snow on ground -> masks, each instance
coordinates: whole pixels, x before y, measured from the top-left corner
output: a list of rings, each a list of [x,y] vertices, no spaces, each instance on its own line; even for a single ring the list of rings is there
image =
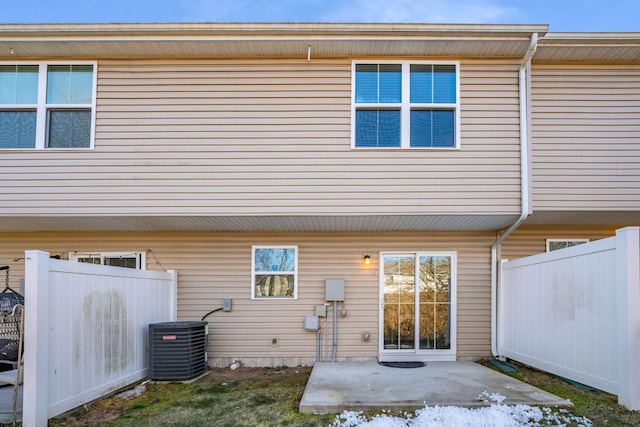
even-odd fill
[[[524,405],[509,406],[505,405],[493,405],[488,407],[473,409],[454,407],[426,407],[413,414],[406,414],[404,418],[390,415],[378,415],[370,419],[365,418],[362,413],[346,411],[336,417],[332,427],[480,427],[561,426],[567,425],[588,427],[592,425],[588,418],[577,417],[562,409],[556,412],[548,408],[541,408]]]
[[[337,416],[331,427],[485,427],[514,427],[525,426],[529,427],[542,426],[576,426],[591,427],[591,421],[587,418],[574,416],[565,409],[552,410],[548,408],[541,408],[524,405],[509,406],[500,404],[506,398],[497,393],[489,393],[485,391],[478,396],[479,401],[490,402],[499,402],[488,407],[478,408],[442,407],[426,407],[413,413],[407,413],[402,417],[384,414],[375,416],[369,419],[363,416],[361,412],[346,411]]]

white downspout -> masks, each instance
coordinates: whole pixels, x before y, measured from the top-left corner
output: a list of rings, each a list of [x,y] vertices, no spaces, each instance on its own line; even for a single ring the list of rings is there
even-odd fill
[[[517,221],[513,224],[501,235],[497,239],[491,247],[491,352],[494,357],[498,357],[498,327],[497,316],[498,312],[497,308],[498,300],[497,296],[498,286],[498,273],[497,269],[498,257],[498,250],[505,239],[515,231],[525,220],[528,216],[530,212],[529,177],[529,164],[528,105],[528,94],[530,90],[530,83],[527,77],[527,70],[530,70],[531,59],[537,48],[538,36],[537,32],[531,35],[530,45],[521,63],[519,71],[519,104],[520,118],[519,122],[520,130],[520,151],[521,173],[521,214]]]

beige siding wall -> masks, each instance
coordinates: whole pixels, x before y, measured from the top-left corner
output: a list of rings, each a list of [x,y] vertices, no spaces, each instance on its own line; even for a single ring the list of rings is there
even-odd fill
[[[565,240],[578,239],[588,239],[592,241],[614,236],[617,229],[622,227],[607,226],[523,226],[516,230],[502,245],[502,253],[501,257],[504,259],[515,259],[546,252],[546,239],[561,239]]]
[[[179,320],[198,320],[209,311],[221,306],[224,298],[233,298],[233,312],[218,312],[209,317],[210,335],[209,355],[213,364],[225,365],[235,358],[254,365],[307,364],[315,360],[315,334],[302,329],[304,315],[313,314],[314,305],[324,303],[324,279],[342,277],[346,279],[345,306],[348,312],[347,317],[339,319],[338,360],[374,359],[378,354],[379,290],[378,257],[379,251],[456,251],[458,260],[458,352],[458,358],[472,358],[490,355],[489,248],[495,236],[491,233],[382,233],[376,234],[350,233],[269,234],[235,233],[0,233],[0,265],[11,265],[12,285],[18,288],[24,265],[23,261],[13,262],[14,258],[23,257],[25,249],[38,249],[66,257],[70,251],[147,251],[148,269],[176,269],[179,273]],[[295,301],[252,301],[250,297],[251,245],[299,245],[299,298]],[[362,265],[363,254],[371,254],[373,263],[366,267]],[[371,342],[361,342],[361,333],[366,331],[371,333]],[[279,346],[271,347],[271,338],[279,338]]]
[[[461,66],[461,150],[351,150],[350,141],[351,62],[347,60],[314,60],[309,63],[303,60],[174,60],[156,61],[124,60],[99,62],[95,151],[3,151],[0,160],[0,215],[13,215],[230,215],[470,214],[515,214],[519,208],[518,106],[517,64],[497,61],[462,61]]]
[[[640,210],[640,102],[640,65],[546,65],[534,64],[532,76],[533,176],[533,207],[535,211],[564,210],[574,211],[581,210]]]

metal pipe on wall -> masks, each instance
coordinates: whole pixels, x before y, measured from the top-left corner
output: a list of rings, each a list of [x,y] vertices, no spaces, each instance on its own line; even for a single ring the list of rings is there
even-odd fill
[[[333,341],[332,360],[331,358],[332,363],[335,362],[337,350],[337,301],[333,300]]]

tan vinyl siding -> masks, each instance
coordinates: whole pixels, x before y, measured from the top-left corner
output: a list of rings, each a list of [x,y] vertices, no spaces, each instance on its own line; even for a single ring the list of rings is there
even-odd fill
[[[566,240],[579,239],[589,239],[589,241],[593,241],[613,236],[619,227],[611,226],[523,226],[516,230],[502,245],[501,257],[504,259],[515,259],[546,252],[546,239],[562,239]]]
[[[379,288],[378,261],[380,251],[456,251],[458,260],[457,357],[462,358],[489,356],[490,342],[489,248],[495,237],[492,233],[313,233],[295,234],[263,233],[0,233],[0,265],[11,264],[12,285],[17,286],[23,274],[23,261],[13,262],[14,258],[22,257],[25,249],[39,249],[67,258],[69,251],[147,251],[148,269],[176,269],[179,275],[178,314],[180,320],[198,320],[209,311],[221,306],[224,298],[233,298],[233,309],[231,313],[218,312],[209,317],[210,333],[209,356],[213,363],[226,364],[235,357],[252,364],[309,363],[315,360],[315,333],[302,330],[304,315],[313,314],[314,305],[324,303],[324,279],[342,277],[346,279],[345,302],[347,316],[338,320],[338,360],[375,359],[378,353]],[[299,250],[299,298],[294,301],[266,301],[250,299],[251,245],[297,245]],[[361,264],[364,254],[372,255],[372,264],[366,267]],[[361,332],[371,333],[371,340],[367,343],[361,341]],[[271,338],[279,338],[279,347],[271,347]]]
[[[461,150],[352,150],[350,138],[351,62],[345,59],[327,60],[199,60],[105,60],[98,63],[97,116],[95,151],[3,151],[0,160],[0,214],[11,215],[202,215],[268,215],[513,214],[519,210],[518,96],[516,63],[501,61],[462,61],[461,66]]]
[[[535,211],[566,210],[570,211],[589,210],[616,211],[640,209],[640,102],[640,65],[542,65],[534,64],[532,82],[533,171],[533,207]]]

